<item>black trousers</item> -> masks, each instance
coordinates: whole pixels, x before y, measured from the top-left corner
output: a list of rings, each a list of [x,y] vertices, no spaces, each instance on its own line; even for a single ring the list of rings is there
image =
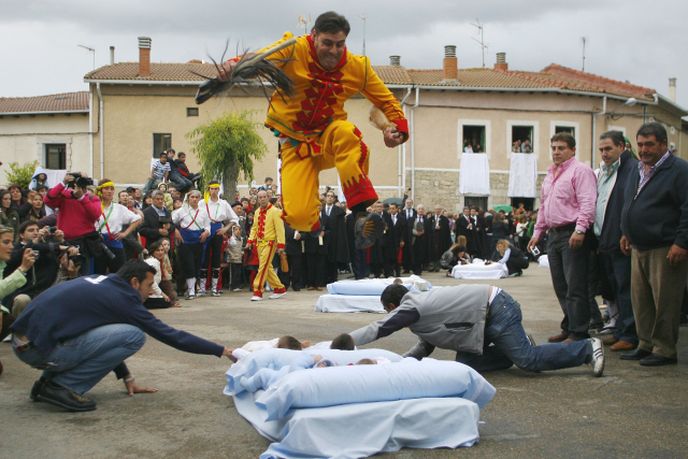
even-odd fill
[[[576,249],[569,248],[569,239],[574,231],[572,227],[571,229],[558,230],[550,229],[548,236],[548,250],[547,254],[550,266],[550,272],[554,289],[564,315],[561,325],[562,331],[568,333],[570,337],[579,339],[587,338],[591,315],[588,291],[588,277],[589,255],[590,249],[586,243]]]
[[[199,277],[200,268],[201,264],[202,250],[203,247],[201,243],[185,243],[178,246],[177,252],[179,259],[179,263],[182,269],[183,277],[186,279]]]
[[[123,248],[110,248],[110,250],[115,256],[114,258],[110,258],[104,253],[94,258],[94,272],[97,274],[103,274],[114,273],[119,270],[126,261],[126,255]]]

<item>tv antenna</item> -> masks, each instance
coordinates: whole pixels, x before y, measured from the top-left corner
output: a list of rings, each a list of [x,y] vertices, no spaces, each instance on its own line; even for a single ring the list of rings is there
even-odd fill
[[[299,26],[303,26],[305,35],[306,34],[308,34],[308,26],[311,21],[311,19],[310,15],[306,16],[300,15],[297,20],[297,25]]]
[[[582,70],[584,73],[585,69],[586,51],[586,45],[587,39],[584,35],[582,38],[581,36],[582,50]]]
[[[359,15],[359,18],[362,20],[363,24],[363,32],[362,51],[362,55],[365,56],[366,54],[366,26],[367,16],[363,15]]]
[[[485,52],[488,47],[484,41],[484,25],[477,18],[475,23],[471,23],[471,25],[477,28],[479,32],[480,38],[481,39],[471,38],[475,41],[480,45],[482,57],[482,67],[485,68]]]

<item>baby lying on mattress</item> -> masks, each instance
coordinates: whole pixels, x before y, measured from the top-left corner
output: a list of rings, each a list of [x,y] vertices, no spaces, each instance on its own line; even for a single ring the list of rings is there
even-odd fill
[[[312,345],[309,340],[300,341],[293,336],[287,335],[270,340],[256,341],[249,341],[241,347],[235,349],[232,353],[235,362],[248,356],[252,353],[260,350],[277,348],[280,349],[303,350],[308,348],[313,349],[325,349],[354,350],[355,346],[352,337],[347,334],[340,334],[331,341],[320,342]]]

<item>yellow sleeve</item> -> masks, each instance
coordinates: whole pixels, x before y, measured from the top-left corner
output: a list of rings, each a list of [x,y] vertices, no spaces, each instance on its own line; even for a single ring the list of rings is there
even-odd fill
[[[376,73],[372,67],[368,58],[364,56],[365,62],[365,82],[362,92],[367,99],[384,113],[389,121],[395,124],[398,131],[405,133],[408,137],[408,125],[399,101],[397,99]]]
[[[283,212],[275,208],[275,212],[273,213],[274,225],[275,230],[276,234],[277,247],[282,249],[285,248],[285,232],[284,223],[281,217]]]
[[[250,244],[255,242],[255,239],[258,225],[257,224],[258,214],[259,210],[254,211],[254,218],[252,226],[251,224],[251,229],[247,243]]]
[[[288,60],[292,58],[294,51],[295,44],[278,51],[271,55],[268,59],[272,61],[278,61],[272,64],[279,65],[283,65]],[[277,46],[286,41],[294,37],[293,33],[287,31],[283,34],[282,38],[277,41],[266,46],[256,51],[257,55]]]

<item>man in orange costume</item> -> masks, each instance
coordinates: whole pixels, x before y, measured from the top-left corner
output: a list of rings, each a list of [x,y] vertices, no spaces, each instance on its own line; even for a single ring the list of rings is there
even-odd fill
[[[250,250],[254,245],[259,259],[259,267],[253,282],[253,295],[250,301],[259,301],[263,299],[263,291],[266,280],[273,291],[269,298],[274,299],[280,298],[286,294],[286,289],[279,279],[272,264],[276,252],[281,253],[285,247],[285,231],[282,219],[282,212],[271,204],[266,191],[260,190],[257,195],[259,208],[255,211],[253,223],[246,248]]]
[[[333,12],[325,12],[318,17],[310,34],[298,37],[294,44],[271,55],[268,60],[283,70],[293,83],[294,91],[292,97],[277,91],[273,94],[265,123],[279,139],[282,164],[281,175],[282,199],[284,208],[283,217],[290,226],[299,231],[311,231],[319,229],[319,174],[321,170],[337,167],[348,207],[358,215],[379,198],[368,176],[369,158],[370,153],[358,128],[348,120],[343,104],[351,97],[360,93],[382,111],[393,126],[383,130],[384,141],[387,147],[394,148],[408,139],[408,124],[398,101],[374,71],[367,57],[355,55],[348,51],[345,42],[351,27],[345,17]],[[287,32],[280,41],[258,51],[262,53],[293,37]],[[235,61],[228,63],[230,72]]]

